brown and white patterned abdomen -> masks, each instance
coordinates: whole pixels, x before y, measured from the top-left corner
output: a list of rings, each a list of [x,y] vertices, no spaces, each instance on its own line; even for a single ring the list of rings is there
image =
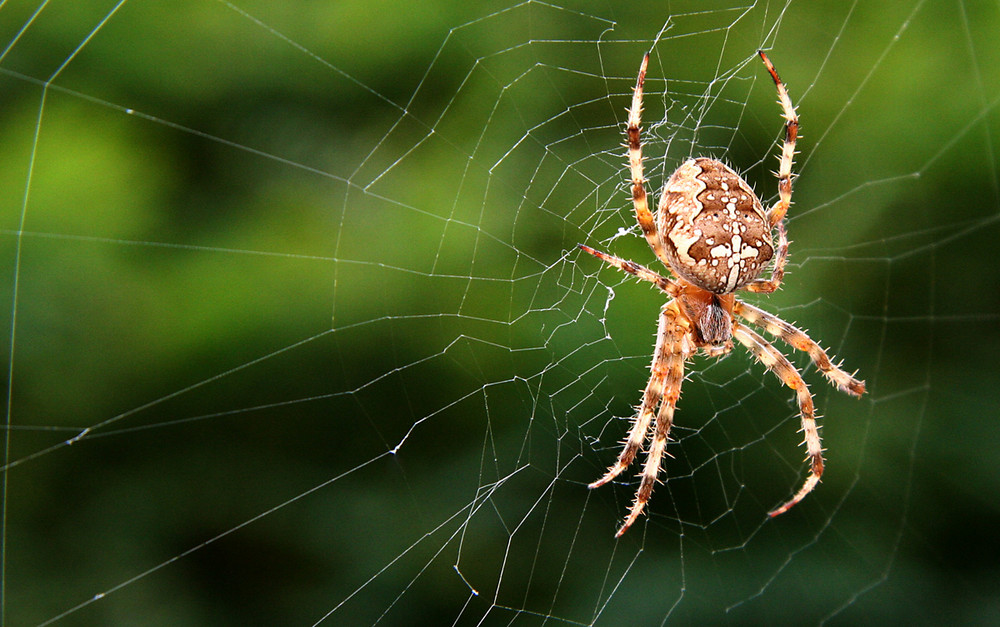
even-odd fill
[[[769,226],[761,203],[747,183],[729,167],[715,159],[697,158],[683,163],[665,184],[658,209],[657,219],[664,249],[672,270],[681,277],[701,288],[717,294],[731,293],[758,277],[775,254]]]

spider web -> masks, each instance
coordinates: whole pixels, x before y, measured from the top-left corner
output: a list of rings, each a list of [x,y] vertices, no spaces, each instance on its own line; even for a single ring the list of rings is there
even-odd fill
[[[385,3],[125,2],[34,2],[0,3],[0,162],[7,373],[0,602],[4,624],[612,624],[909,621],[944,615],[967,623],[997,621],[997,412],[998,268],[994,252],[1000,204],[995,145],[1000,137],[1000,5],[952,1],[610,4],[525,2],[492,8]],[[835,392],[801,354],[790,354],[815,393],[829,465],[820,487],[789,513],[770,521],[765,513],[797,490],[806,473],[793,394],[743,351],[690,361],[665,470],[644,517],[619,541],[612,538],[635,493],[634,467],[613,485],[586,489],[614,459],[646,381],[661,296],[575,249],[581,242],[657,268],[634,220],[621,130],[640,58],[651,49],[643,134],[650,193],[687,156],[721,157],[741,171],[767,204],[777,196],[773,170],[783,129],[773,85],[754,53],[767,48],[802,118],[787,278],[780,293],[745,299],[800,325],[869,384],[860,402]]]

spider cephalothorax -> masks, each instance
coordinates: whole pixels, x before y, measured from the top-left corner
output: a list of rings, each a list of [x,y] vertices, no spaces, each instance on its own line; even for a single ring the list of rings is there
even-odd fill
[[[824,350],[801,330],[775,316],[738,300],[734,294],[738,289],[767,294],[776,290],[782,281],[789,246],[783,221],[791,202],[791,174],[799,121],[784,85],[763,50],[758,52],[776,87],[786,123],[785,138],[778,173],[779,200],[767,211],[747,183],[729,167],[716,159],[698,158],[685,161],[665,182],[655,217],[648,207],[643,172],[640,131],[643,85],[650,55],[644,57],[634,91],[627,127],[632,196],[638,223],[656,256],[677,276],[672,280],[637,264],[581,245],[583,250],[624,271],[652,283],[672,298],[661,311],[650,377],[637,416],[617,462],[591,488],[610,482],[629,466],[648,437],[652,426],[651,442],[636,498],[629,514],[617,535],[621,536],[641,514],[657,480],[683,378],[684,365],[699,349],[714,357],[731,351],[734,338],[796,393],[811,470],[802,488],[792,498],[769,514],[773,517],[790,509],[815,487],[823,471],[822,451],[811,394],[801,376],[788,359],[756,332],[740,323],[740,319],[761,328],[795,348],[807,352],[818,369],[841,391],[858,397],[865,392],[865,384],[832,363]],[[759,278],[773,259],[770,279]],[[777,234],[776,248],[771,231]]]

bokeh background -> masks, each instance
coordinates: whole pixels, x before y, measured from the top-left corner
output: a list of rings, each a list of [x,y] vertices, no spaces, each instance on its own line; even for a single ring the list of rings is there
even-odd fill
[[[6,375],[1,610],[5,624],[368,625],[955,622],[1000,622],[998,341],[1000,337],[999,263],[1000,4],[956,1],[564,3],[191,2],[3,2],[0,9],[0,317]],[[828,470],[822,485],[794,511],[770,522],[764,514],[796,490],[805,473],[792,394],[739,349],[723,360],[696,359],[686,382],[667,474],[643,520],[621,541],[611,538],[635,491],[630,478],[592,493],[585,488],[613,459],[647,371],[660,296],[575,251],[581,242],[651,265],[626,193],[621,126],[641,53],[653,49],[646,98],[647,169],[652,190],[689,154],[725,157],[769,200],[781,125],[772,85],[754,53],[766,47],[799,107],[802,125],[786,287],[772,297],[747,299],[802,325],[869,383],[861,402],[839,395],[800,357],[824,420]]]

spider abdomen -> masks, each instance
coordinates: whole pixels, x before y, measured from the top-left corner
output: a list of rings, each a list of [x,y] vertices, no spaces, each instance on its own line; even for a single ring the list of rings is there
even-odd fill
[[[747,183],[729,167],[716,159],[699,158],[686,161],[676,170],[664,186],[657,215],[661,240],[672,271],[699,287],[716,294],[731,293],[758,277],[774,254],[770,228],[762,205]]]

